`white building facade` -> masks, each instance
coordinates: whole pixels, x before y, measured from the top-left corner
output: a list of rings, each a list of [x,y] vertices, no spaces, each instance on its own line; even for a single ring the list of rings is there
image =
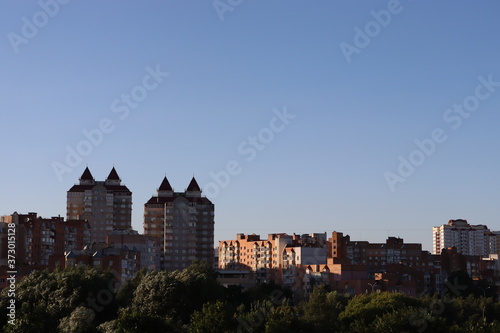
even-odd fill
[[[486,256],[497,253],[497,236],[489,230],[487,226],[483,225],[472,225],[468,224],[467,220],[457,219],[459,220],[451,220],[447,223],[437,227],[433,227],[433,254],[440,254],[443,248],[456,247],[458,252],[464,255],[473,255]]]

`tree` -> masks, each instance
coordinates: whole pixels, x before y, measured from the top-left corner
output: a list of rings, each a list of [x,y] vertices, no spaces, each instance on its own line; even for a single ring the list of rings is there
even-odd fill
[[[69,317],[66,321],[70,320],[72,313],[78,307],[83,307],[96,312],[92,325],[114,318],[116,311],[113,289],[114,279],[113,274],[94,268],[77,267],[73,268],[59,269],[53,272],[43,271],[34,271],[18,283],[16,287],[16,326],[4,324],[4,332],[56,332],[60,321],[64,318]],[[2,319],[6,318],[5,305],[9,300],[6,289],[0,295],[1,314]],[[73,317],[75,321],[77,317]]]
[[[84,307],[79,306],[73,311],[70,316],[63,318],[58,326],[59,332],[64,333],[83,333],[98,332],[92,323],[95,317],[95,312],[91,309]]]
[[[325,332],[334,330],[338,325],[338,317],[348,303],[350,297],[335,291],[331,292],[328,292],[325,286],[315,286],[307,301],[301,302],[299,306],[301,319],[310,330],[314,332]]]
[[[388,319],[392,317],[392,320],[399,318],[399,321],[404,321],[404,327],[409,326],[412,311],[417,311],[423,307],[422,302],[416,298],[410,297],[400,293],[381,293],[379,294],[373,293],[368,295],[357,295],[350,300],[345,309],[339,316],[344,329],[346,329],[350,332],[374,332],[378,322],[380,328],[380,323],[377,319],[386,316]],[[391,316],[390,313],[396,313]]]
[[[118,306],[122,308],[127,306],[131,303],[135,291],[147,272],[145,268],[144,268],[135,273],[133,278],[125,282],[118,291],[116,295],[117,302]]]
[[[285,299],[282,304],[271,309],[270,313],[267,318],[265,325],[265,333],[278,333],[299,332],[300,328],[300,323],[297,315],[297,311],[295,307],[289,305],[288,299]]]
[[[214,303],[205,303],[201,311],[195,311],[191,317],[191,321],[189,329],[189,333],[217,333],[234,332],[236,326],[233,317],[234,312],[231,309],[227,303],[221,301],[217,301]]]
[[[167,321],[179,322],[188,325],[192,314],[196,310],[201,310],[203,305],[208,302],[214,302],[222,297],[223,293],[223,288],[217,281],[217,274],[207,263],[198,261],[189,267],[181,271],[168,272],[164,271],[156,272],[152,271],[147,273],[141,280],[135,291],[130,306],[124,311],[133,313],[136,316],[143,316],[147,318],[162,318]]]

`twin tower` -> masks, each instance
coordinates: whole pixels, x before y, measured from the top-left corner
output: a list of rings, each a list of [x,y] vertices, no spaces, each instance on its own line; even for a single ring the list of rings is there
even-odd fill
[[[202,191],[194,177],[185,192],[175,192],[165,176],[157,191],[157,195],[148,200],[144,207],[144,235],[153,237],[163,256],[162,261],[162,268],[169,270],[181,269],[187,267],[193,260],[198,259],[213,264],[214,252],[214,205],[210,200],[201,195]],[[96,181],[87,167],[80,178],[79,184],[73,186],[67,193],[67,219],[77,220],[82,219],[88,221],[91,227],[91,241],[98,243],[104,243],[107,235],[114,231],[126,231],[132,229],[132,192],[123,184],[114,166],[105,181]]]

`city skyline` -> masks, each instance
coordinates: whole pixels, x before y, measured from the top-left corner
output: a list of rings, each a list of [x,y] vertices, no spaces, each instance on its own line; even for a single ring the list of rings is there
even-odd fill
[[[165,176],[157,189],[156,188],[157,194],[152,196],[144,205],[143,225],[143,229],[136,229],[127,227],[123,230],[135,230],[141,235],[158,237],[158,233],[156,231],[151,234],[151,224],[155,225],[159,223],[167,213],[173,215],[175,211],[179,211],[180,207],[174,206],[166,211],[166,205],[164,208],[164,200],[161,201],[161,205],[159,199],[167,199],[168,202],[173,202],[174,197],[185,197],[189,200],[190,196],[195,202],[199,201],[205,203],[207,203],[212,206],[210,214],[199,212],[194,215],[199,214],[197,218],[200,222],[206,218],[202,215],[211,215],[213,220],[214,212],[213,204],[203,195],[194,175],[184,192],[175,192],[166,176]],[[79,183],[76,183],[68,192],[67,198],[68,198],[66,219],[71,220],[77,220],[81,219],[87,221],[92,225],[95,223],[90,215],[85,215],[90,213],[83,207],[83,197],[79,198],[78,202],[82,201],[79,205],[73,205],[74,200],[73,195],[79,193],[72,193],[75,192],[84,192],[79,188],[92,189],[92,194],[90,197],[85,199],[89,203],[95,201],[99,204],[99,202],[105,200],[101,197],[92,199],[92,195],[100,194],[101,193],[100,188],[103,186],[108,186],[113,185],[109,188],[125,190],[128,204],[126,206],[130,208],[132,200],[132,193],[125,185],[121,183],[121,178],[118,174],[114,166],[112,168],[105,181],[97,181],[94,177],[88,166],[87,166],[79,178]],[[434,254],[439,254],[441,250],[436,249],[436,230],[447,226],[459,221],[464,224],[466,230],[487,230],[487,234],[491,232],[486,225],[469,225],[466,220],[459,219],[457,220],[449,220],[447,224],[432,227],[433,238],[434,239],[432,250],[422,249]],[[122,219],[118,215],[117,219],[113,218],[109,224],[114,226],[106,232],[110,233],[114,230],[121,230],[116,228]],[[288,234],[299,235],[303,232],[290,232],[277,231],[277,232],[268,234]],[[103,233],[103,227],[94,229],[92,233],[97,232],[98,235],[103,236],[107,233]],[[188,212],[180,214],[183,217],[179,220],[186,222],[189,220],[188,216]],[[14,211],[19,214],[38,214],[38,212],[29,211],[23,212]],[[61,214],[56,215],[44,216],[39,217],[46,218],[52,217],[55,218],[60,218]],[[223,240],[214,238],[213,242],[215,246]],[[155,207],[161,209],[152,215],[151,206],[155,211]],[[122,199],[118,199],[118,210],[122,205]],[[251,235],[260,235],[261,233],[254,230]],[[162,244],[165,240],[163,238],[167,234],[160,236]],[[417,241],[413,242],[422,245],[426,242]],[[328,231],[339,232],[344,232],[341,230],[335,230],[333,229]],[[162,221],[159,226],[161,227],[160,233],[165,228],[160,226],[164,223]],[[387,239],[396,237],[388,234]],[[355,241],[367,241],[364,239],[355,239]],[[183,202],[187,200],[182,199],[181,205],[187,205]],[[113,203],[113,198],[110,205],[115,206],[117,205]],[[213,234],[214,225],[212,224],[211,229]],[[403,237],[397,236],[396,238],[404,239]],[[182,228],[176,231],[181,233]],[[116,194],[111,194],[112,198]],[[450,244],[449,244],[443,248],[447,248]],[[125,224],[129,226],[130,222]],[[108,196],[110,192],[108,188]],[[98,217],[100,213],[96,213]],[[180,224],[177,228],[181,228]],[[496,231],[497,235],[500,231]],[[74,210],[76,206],[78,209]],[[151,220],[153,216],[155,219]],[[238,232],[237,235],[242,234]]]
[[[46,217],[66,214],[66,193],[88,166],[96,179],[105,179],[113,165],[133,195],[132,227],[142,233],[144,206],[166,175],[174,190],[183,192],[194,175],[203,192],[216,205],[214,242],[243,234],[344,232],[356,240],[383,242],[389,235],[422,245],[425,250],[432,251],[432,228],[458,218],[500,230],[498,155],[500,94],[500,47],[493,39],[500,31],[497,21],[500,5],[420,1],[378,1],[367,3],[321,2],[314,5],[293,1],[284,4],[246,2],[219,8],[214,1],[201,4],[171,2],[163,3],[73,2],[55,1],[36,3],[7,3],[2,18],[0,50],[1,95],[0,102],[3,139],[0,148],[3,155],[0,215],[34,212]]]

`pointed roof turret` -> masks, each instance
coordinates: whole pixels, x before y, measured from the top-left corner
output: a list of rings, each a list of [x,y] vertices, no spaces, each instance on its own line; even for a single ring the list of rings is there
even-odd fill
[[[201,192],[201,189],[198,184],[194,177],[193,177],[187,189],[187,191],[192,191]]]
[[[194,175],[186,191],[186,196],[189,197],[200,197],[202,191],[194,177]]]
[[[79,180],[80,180],[80,185],[91,185],[95,184],[95,182],[94,178],[91,173],[88,167],[87,166],[83,173]]]
[[[119,181],[121,180],[116,171],[114,167],[113,167],[110,173],[107,178],[107,180],[119,180]]]
[[[168,180],[165,176],[158,190],[158,197],[172,197],[174,192]]]
[[[115,168],[113,167],[110,173],[105,181],[105,185],[108,186],[119,186],[121,182],[121,180]]]
[[[166,176],[165,176],[158,190],[159,191],[173,191],[173,190]]]
[[[93,181],[94,179],[88,167],[87,166],[83,173],[81,177],[80,176],[80,180],[89,180]]]

